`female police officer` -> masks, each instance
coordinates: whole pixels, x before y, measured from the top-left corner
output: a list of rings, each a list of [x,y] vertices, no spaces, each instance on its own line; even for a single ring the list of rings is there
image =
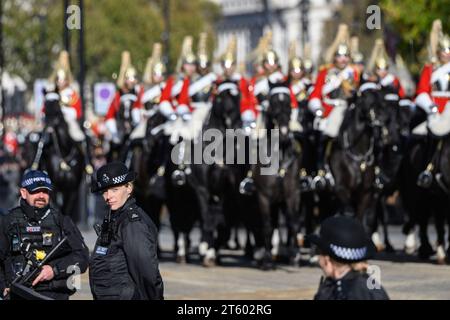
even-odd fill
[[[132,196],[133,187],[132,182],[136,175],[129,171],[123,163],[113,162],[100,167],[96,174],[96,181],[92,188],[92,192],[101,192],[106,203],[110,209],[103,222],[102,226],[96,225],[96,231],[99,236],[90,260],[90,285],[94,299],[103,300],[150,300],[163,299],[163,282],[158,268],[157,247],[157,229],[149,217],[140,207],[136,205],[135,200]]]
[[[316,245],[319,250],[319,264],[327,278],[322,277],[318,291],[313,299],[318,300],[387,300],[389,298],[386,292],[379,282],[374,279],[370,279],[364,267],[367,266],[366,260],[370,258],[375,252],[375,248],[372,242],[367,236],[363,225],[355,219],[349,217],[339,216],[334,216],[323,220],[319,235],[310,235],[309,239],[312,244]]]

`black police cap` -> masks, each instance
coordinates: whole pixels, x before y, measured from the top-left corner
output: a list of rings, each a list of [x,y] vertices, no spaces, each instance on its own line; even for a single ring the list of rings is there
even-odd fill
[[[91,189],[92,193],[103,191],[107,189],[115,186],[122,185],[135,179],[136,175],[134,172],[130,172],[126,166],[126,165],[120,162],[113,162],[105,165],[99,168],[96,173],[96,178],[93,182]]]
[[[347,263],[353,263],[369,259],[375,254],[375,247],[366,232],[363,226],[360,222],[353,218],[341,216],[335,216],[325,219],[322,224],[319,235],[313,234],[308,236],[309,241],[316,245],[323,254],[328,255],[336,261]]]

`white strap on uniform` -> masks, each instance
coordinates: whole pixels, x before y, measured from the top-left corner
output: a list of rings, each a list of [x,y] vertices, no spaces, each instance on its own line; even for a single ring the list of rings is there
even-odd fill
[[[431,76],[431,83],[433,83],[437,81],[449,73],[450,73],[450,62],[449,62],[444,65],[440,67],[433,72]]]
[[[183,81],[181,80],[179,80],[172,88],[171,96],[174,97],[176,97],[181,91],[183,85]]]
[[[371,82],[367,82],[360,86],[359,91],[361,93],[365,91],[366,90],[377,90],[381,88],[375,83]]]
[[[397,101],[399,100],[399,96],[396,94],[386,94],[384,98],[385,100],[390,101]]]
[[[237,90],[238,88],[236,84],[234,83],[227,82],[219,85],[217,90],[219,94],[226,90]]]
[[[189,90],[189,96],[193,96],[197,93],[201,91],[205,88],[212,84],[213,82],[217,80],[217,76],[216,74],[212,72],[204,76],[190,85]]]
[[[52,93],[47,93],[45,96],[45,100],[50,101],[52,101],[59,100],[60,96],[56,93],[50,92]]]
[[[271,89],[269,93],[271,96],[277,94],[285,94],[290,95],[291,92],[290,92],[289,88],[281,86],[279,87],[275,87],[272,89]]]
[[[153,101],[153,100],[161,95],[161,89],[159,85],[155,85],[155,86],[147,90],[144,94],[142,98],[142,103],[146,103],[149,101]]]
[[[121,96],[120,99],[121,102],[128,100],[130,100],[134,102],[137,100],[137,96],[134,94],[125,94]]]

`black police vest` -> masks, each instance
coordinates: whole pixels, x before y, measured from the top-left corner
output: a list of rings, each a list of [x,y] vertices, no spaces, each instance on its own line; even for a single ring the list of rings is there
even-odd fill
[[[8,236],[10,240],[12,271],[16,274],[23,271],[26,263],[23,251],[26,247],[28,252],[33,252],[33,256],[38,262],[44,258],[61,240],[63,236],[62,223],[59,219],[57,213],[51,209],[44,213],[40,220],[36,222],[27,218],[21,207],[16,207],[10,211],[9,218]]]
[[[124,223],[127,223],[128,217],[127,213],[123,212],[114,222],[114,231],[111,243],[107,246],[101,246],[98,239],[91,257],[89,267],[89,277],[91,290],[95,300],[131,300],[135,294],[136,287],[128,271],[123,242],[120,235],[120,229]]]

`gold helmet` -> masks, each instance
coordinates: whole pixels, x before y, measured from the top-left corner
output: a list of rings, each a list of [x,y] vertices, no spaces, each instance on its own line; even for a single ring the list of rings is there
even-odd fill
[[[197,60],[196,56],[195,55],[192,50],[193,38],[192,36],[185,36],[183,42],[181,50],[181,54],[178,61],[176,71],[181,72],[182,65],[185,64],[195,64]]]
[[[197,51],[198,62],[198,66],[202,69],[205,69],[209,67],[210,63],[207,50],[207,33],[205,32],[201,32],[203,33],[200,33],[199,41]]]
[[[297,44],[295,40],[294,40],[290,42],[289,51],[289,71],[293,71],[297,73],[300,73],[304,68],[303,61],[297,54]]]
[[[237,43],[236,36],[232,35],[227,47],[226,52],[222,55],[221,59],[221,63],[223,67],[228,69],[229,68],[236,64],[236,55]]]
[[[334,41],[331,46],[327,49],[325,53],[324,60],[328,63],[332,63],[335,56],[342,55],[350,56],[350,43],[348,27],[346,24],[340,24],[338,30],[336,37]]]
[[[367,68],[368,72],[374,72],[379,69],[382,69],[387,70],[389,66],[389,59],[386,52],[384,44],[384,41],[381,39],[377,39],[370,58]]]
[[[162,47],[161,43],[154,43],[152,52],[152,56],[148,58],[146,66],[143,77],[143,81],[148,84],[152,84],[154,75],[159,76],[163,76],[166,71],[166,67],[162,60]]]
[[[55,66],[54,71],[50,77],[49,80],[50,83],[54,83],[60,81],[66,81],[70,84],[73,80],[73,78],[70,67],[69,54],[67,51],[64,50],[60,52],[57,62]]]
[[[267,39],[265,43],[266,47],[267,48],[263,48],[263,64],[266,63],[270,65],[278,65],[279,63],[279,58],[272,45],[272,33],[270,30],[267,34]]]
[[[442,23],[440,19],[436,19],[438,20],[434,20],[432,28],[430,35],[430,51],[429,53],[431,62],[436,63],[439,61],[439,53],[442,52],[450,53],[450,40],[449,36],[443,33]]]
[[[119,88],[125,87],[124,86],[126,81],[137,81],[137,74],[136,69],[132,66],[130,52],[125,50],[122,54],[121,64],[119,76],[117,80],[117,84]]]
[[[359,47],[359,38],[355,36],[353,37],[351,37],[350,42],[351,56],[354,64],[363,64],[364,62],[364,55],[360,52]]]

